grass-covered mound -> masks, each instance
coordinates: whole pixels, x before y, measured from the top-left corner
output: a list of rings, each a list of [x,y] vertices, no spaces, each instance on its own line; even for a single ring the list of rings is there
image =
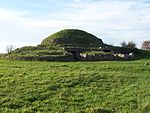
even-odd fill
[[[23,60],[33,60],[44,61],[74,61],[76,56],[74,52],[74,54],[68,52],[63,48],[69,47],[80,48],[86,48],[88,49],[102,46],[104,45],[102,41],[102,40],[91,34],[81,30],[73,29],[65,29],[53,34],[45,39],[44,39],[40,45],[36,46],[28,46],[20,48],[17,49],[8,54],[0,55],[0,58],[3,59]]]
[[[42,41],[42,45],[56,45],[71,46],[86,46],[91,47],[98,46],[98,47],[102,45],[103,45],[103,44],[102,40],[91,34],[81,30],[73,29],[65,29],[51,35]]]
[[[145,58],[149,58],[150,54],[150,52],[136,49],[137,48],[129,48],[117,47],[105,44],[104,44],[102,40],[91,34],[81,30],[73,29],[65,29],[53,34],[42,41],[40,45],[36,46],[27,46],[20,48],[17,49],[8,53],[9,54],[2,54],[0,55],[0,59],[22,60],[27,60],[32,61],[30,60],[45,61],[80,61],[84,60],[82,59],[85,55],[86,54],[85,60],[89,61],[89,59],[91,59],[90,61],[100,61],[100,59],[103,60],[118,60],[118,58],[113,57],[115,53],[127,54],[132,53],[136,54],[135,57],[139,59],[144,57]],[[88,56],[92,58],[87,59]],[[121,58],[121,60],[124,60],[124,58]],[[82,55],[79,54],[81,53]]]

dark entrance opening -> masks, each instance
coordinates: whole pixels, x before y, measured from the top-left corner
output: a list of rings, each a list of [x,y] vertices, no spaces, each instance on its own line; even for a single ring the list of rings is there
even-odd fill
[[[79,59],[79,53],[76,51],[67,51],[71,53],[72,53],[73,56],[75,61],[78,61]]]
[[[81,48],[69,47],[68,48],[64,48],[66,51],[72,53],[73,56],[75,61],[80,61],[80,53],[82,49]]]

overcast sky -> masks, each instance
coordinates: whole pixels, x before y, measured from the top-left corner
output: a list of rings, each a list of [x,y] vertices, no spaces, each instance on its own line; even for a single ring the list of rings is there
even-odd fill
[[[6,46],[10,44],[19,47],[27,45],[35,45],[39,44],[44,38],[51,34],[60,30],[69,28],[78,29],[84,30],[91,33],[100,38],[106,43],[115,45],[119,45],[123,41],[133,41],[140,47],[142,42],[145,40],[150,40],[150,0],[0,0],[0,52],[5,52]]]

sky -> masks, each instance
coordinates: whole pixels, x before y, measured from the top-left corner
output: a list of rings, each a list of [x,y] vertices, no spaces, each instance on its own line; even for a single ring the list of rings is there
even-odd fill
[[[6,52],[6,45],[13,45],[17,48],[18,47],[34,45],[40,44],[43,39],[52,34],[63,29],[81,29],[93,34],[99,38],[101,38],[105,43],[115,45],[120,45],[121,42],[126,41],[126,42],[131,41],[135,42],[140,49],[141,43],[145,40],[150,40],[150,0],[0,0],[0,53]]]

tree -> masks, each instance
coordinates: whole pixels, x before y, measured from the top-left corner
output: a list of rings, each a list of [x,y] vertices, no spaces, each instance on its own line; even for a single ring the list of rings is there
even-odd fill
[[[124,40],[121,44],[121,47],[126,48],[127,46],[127,44]]]
[[[136,48],[136,44],[135,43],[131,41],[127,43],[124,41],[121,43],[121,47],[125,48],[129,48],[132,49]]]
[[[7,47],[6,45],[6,50],[8,54],[12,54],[10,53],[16,48],[12,45],[8,45]]]
[[[130,43],[129,41],[127,47],[132,49],[136,48],[136,44],[134,42],[130,41]]]
[[[148,41],[144,41],[142,44],[142,49],[146,50],[150,50],[150,40],[146,40]]]

